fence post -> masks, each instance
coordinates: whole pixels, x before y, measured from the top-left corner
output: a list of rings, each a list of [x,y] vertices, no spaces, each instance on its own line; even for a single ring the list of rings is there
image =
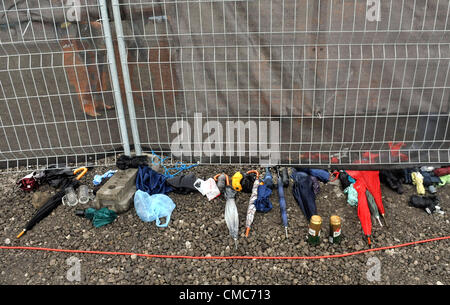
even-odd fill
[[[131,81],[128,66],[128,57],[127,52],[124,41],[123,27],[122,24],[119,4],[118,0],[112,0],[112,7],[115,27],[118,44],[118,46],[122,68],[122,73],[126,94],[127,103],[129,114],[130,121],[130,125],[132,130],[133,141],[136,155],[141,155],[142,153],[140,142],[139,131],[138,131],[133,97],[132,90]]]
[[[105,39],[105,42],[107,50],[108,61],[110,68],[112,83],[112,88],[114,92],[115,100],[115,104],[119,121],[120,129],[120,133],[122,140],[125,155],[129,156],[131,155],[129,142],[128,135],[121,96],[120,87],[116,63],[112,38],[108,15],[107,8],[106,0],[100,0],[101,16]]]

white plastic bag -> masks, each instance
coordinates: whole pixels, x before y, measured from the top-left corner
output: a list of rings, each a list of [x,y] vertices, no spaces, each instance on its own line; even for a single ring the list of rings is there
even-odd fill
[[[194,187],[204,196],[206,195],[209,201],[210,201],[219,196],[220,192],[213,178],[210,178],[205,181],[201,179],[197,179],[194,184]]]

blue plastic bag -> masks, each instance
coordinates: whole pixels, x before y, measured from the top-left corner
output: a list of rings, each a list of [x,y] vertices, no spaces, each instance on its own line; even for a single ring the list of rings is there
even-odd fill
[[[345,193],[348,195],[347,200],[347,201],[349,205],[354,207],[358,205],[358,193],[354,188],[353,183],[345,189],[344,192]]]
[[[146,192],[139,190],[137,190],[134,196],[134,204],[136,212],[140,219],[145,222],[149,222],[156,221],[156,226],[161,227],[167,227],[169,223],[172,212],[176,206],[172,199],[166,195],[162,194],[158,194],[150,195]],[[163,224],[161,224],[160,219],[165,217],[167,221]]]
[[[95,175],[93,180],[93,184],[95,185],[99,185],[102,181],[103,179],[112,177],[117,171],[118,170],[110,170],[108,171],[102,175]]]

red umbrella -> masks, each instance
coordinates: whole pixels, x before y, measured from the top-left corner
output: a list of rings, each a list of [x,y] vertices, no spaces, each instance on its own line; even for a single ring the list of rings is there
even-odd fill
[[[371,245],[371,241],[370,239],[372,228],[372,224],[370,211],[367,200],[366,193],[366,187],[364,182],[360,178],[359,180],[355,178],[357,180],[353,186],[358,193],[358,217],[360,221],[363,231],[368,240],[369,245]]]
[[[379,171],[347,171],[348,174],[356,180],[363,180],[367,188],[374,198],[379,211],[386,223],[385,210],[382,201],[381,187],[380,184]]]

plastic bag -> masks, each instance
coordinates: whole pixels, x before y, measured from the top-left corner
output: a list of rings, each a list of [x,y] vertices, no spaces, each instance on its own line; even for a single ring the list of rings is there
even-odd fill
[[[345,189],[344,192],[345,193],[348,195],[347,200],[348,204],[351,206],[357,206],[358,202],[358,194],[356,190],[354,188],[353,183]]]
[[[134,196],[134,204],[136,212],[140,219],[145,222],[149,222],[156,221],[156,226],[161,227],[167,227],[170,221],[172,211],[173,211],[176,206],[172,199],[166,195],[162,194],[158,194],[150,195],[142,190],[137,190]],[[166,222],[162,224],[161,223],[160,219],[166,217]]]
[[[103,179],[112,177],[117,171],[118,170],[110,170],[108,171],[102,175],[95,175],[93,180],[93,184],[96,185],[102,184],[101,183]]]
[[[218,188],[216,183],[213,178],[210,178],[205,181],[201,179],[197,179],[194,184],[194,187],[204,196],[206,195],[209,201],[217,197],[221,194],[219,188]]]

